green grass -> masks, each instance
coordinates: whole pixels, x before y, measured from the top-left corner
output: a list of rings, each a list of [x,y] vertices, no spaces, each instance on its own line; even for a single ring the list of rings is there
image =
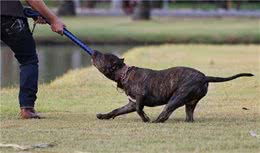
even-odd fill
[[[259,45],[172,45],[168,45],[141,47],[135,48],[124,54],[125,60],[127,64],[156,69],[162,69],[174,66],[189,66],[200,70],[208,75],[215,76],[228,76],[242,72],[250,72],[255,74],[255,77],[249,78],[242,78],[232,81],[224,83],[210,84],[209,91],[206,97],[201,100],[195,112],[195,123],[184,123],[185,113],[183,108],[177,110],[166,123],[162,124],[143,123],[136,113],[125,115],[111,120],[105,121],[96,119],[95,114],[99,112],[107,112],[127,103],[127,97],[120,91],[116,91],[116,85],[107,79],[102,75],[93,67],[76,70],[69,72],[62,77],[55,80],[49,84],[44,84],[40,85],[37,103],[37,108],[42,114],[46,118],[41,120],[19,120],[18,115],[17,96],[18,92],[18,88],[1,89],[1,126],[1,143],[14,143],[23,145],[27,145],[50,142],[56,142],[58,145],[52,148],[31,150],[30,152],[37,153],[60,153],[93,152],[91,153],[103,152],[107,153],[122,152],[136,153],[147,152],[151,153],[166,152],[190,153],[195,152],[238,153],[258,153],[260,148],[259,144],[260,140],[254,137],[250,136],[249,131],[252,130],[260,134],[259,93],[260,88]],[[163,107],[147,108],[146,106],[145,110],[152,119],[155,119]],[[10,149],[0,149],[3,152],[17,152]],[[243,106],[250,110],[242,110]]]
[[[132,21],[131,18],[123,17],[79,17],[75,18],[63,18],[64,22],[66,23],[69,30],[85,42],[106,43],[165,43],[169,42],[180,43],[260,43],[259,19],[249,18],[172,18],[168,18],[164,17],[160,18],[154,18],[150,21]],[[44,25],[40,25],[36,28],[34,36],[38,42],[49,42],[53,43],[64,42],[70,42],[66,37],[62,37],[52,32],[48,26]]]

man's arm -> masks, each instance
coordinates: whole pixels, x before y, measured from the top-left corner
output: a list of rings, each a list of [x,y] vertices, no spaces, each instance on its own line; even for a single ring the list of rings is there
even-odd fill
[[[50,10],[45,4],[43,0],[26,0],[26,1],[33,9],[37,11],[43,16],[50,22],[52,31],[55,32],[60,33],[58,34],[63,34],[63,29],[65,26],[65,24]]]

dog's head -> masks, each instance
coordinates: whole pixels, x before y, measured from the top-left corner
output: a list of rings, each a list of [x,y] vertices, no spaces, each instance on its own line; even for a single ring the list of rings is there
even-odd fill
[[[100,53],[99,51],[94,51],[93,55],[92,56],[92,62],[95,67],[103,74],[108,78],[112,80],[116,81],[116,77],[117,77],[116,71],[124,67],[125,63],[124,64],[124,59],[121,59],[116,56],[112,54],[107,53],[107,54]]]

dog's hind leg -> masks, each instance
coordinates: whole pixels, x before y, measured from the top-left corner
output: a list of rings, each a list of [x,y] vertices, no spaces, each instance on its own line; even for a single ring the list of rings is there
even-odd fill
[[[170,100],[164,108],[162,112],[160,114],[157,119],[152,122],[155,123],[162,123],[166,121],[170,116],[173,112],[173,111],[182,106],[185,104],[185,100],[186,100],[187,95],[186,93],[176,94],[178,93],[174,94]]]
[[[184,121],[189,122],[193,122],[194,120],[193,116],[195,108],[198,102],[198,100],[194,100],[193,102],[192,100],[192,104],[186,104],[185,106],[186,116],[186,120]]]
[[[129,102],[128,104],[112,111],[106,114],[98,114],[96,115],[98,119],[108,119],[115,118],[117,116],[129,113],[136,111],[136,104],[132,102]]]
[[[194,95],[190,97],[193,97],[193,99],[186,103],[185,106],[186,116],[186,120],[184,121],[189,122],[193,122],[194,120],[193,116],[194,112],[195,109],[198,102],[205,96],[207,92],[208,84],[205,84],[200,87],[201,88],[196,88],[195,92],[192,94]],[[195,96],[197,98],[194,98]]]

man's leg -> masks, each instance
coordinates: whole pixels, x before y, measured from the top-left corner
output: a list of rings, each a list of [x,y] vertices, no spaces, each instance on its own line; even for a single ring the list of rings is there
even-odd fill
[[[20,55],[15,55],[18,60],[22,59],[26,59],[27,62],[26,63],[20,62],[20,88],[19,97],[20,107],[23,108],[34,108],[34,105],[37,97],[36,97],[38,86],[38,59],[36,54],[34,55],[26,55],[26,57],[24,57]]]
[[[35,42],[29,29],[29,27],[26,19],[24,19],[13,17],[1,17],[1,40],[7,44],[12,50],[15,54],[16,58],[20,64],[20,84],[19,101],[21,109],[21,118],[39,118],[39,116],[35,113],[34,108],[34,104],[36,100],[36,95],[38,88],[38,59],[35,46]]]

